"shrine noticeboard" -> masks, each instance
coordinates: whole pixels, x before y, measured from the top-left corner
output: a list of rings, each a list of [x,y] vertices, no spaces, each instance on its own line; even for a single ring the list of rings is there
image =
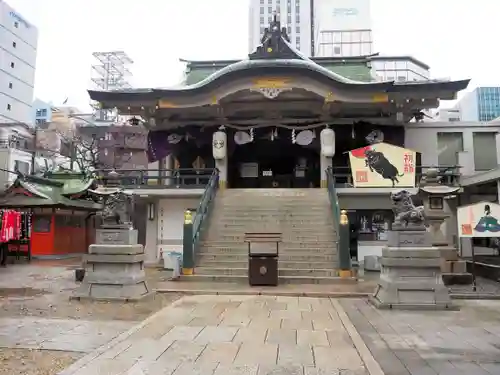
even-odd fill
[[[349,151],[350,164],[354,187],[394,187],[398,188],[409,187],[415,187],[415,172],[416,152],[411,150],[385,143],[378,143]]]
[[[476,237],[500,237],[500,205],[495,203],[487,202],[479,202],[479,203],[458,207],[457,212],[458,231],[459,237],[467,238]]]

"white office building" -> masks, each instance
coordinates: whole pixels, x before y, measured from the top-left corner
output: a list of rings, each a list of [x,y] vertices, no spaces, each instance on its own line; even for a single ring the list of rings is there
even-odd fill
[[[430,79],[430,66],[411,56],[391,56],[375,55],[370,58],[373,73],[377,80],[384,81],[396,81],[400,82],[411,81],[425,81]]]
[[[314,22],[314,55],[320,57],[340,57],[363,56],[371,55],[373,52],[373,38],[370,5],[370,0],[315,0],[313,12]]]
[[[293,46],[307,56],[332,57],[365,56],[373,53],[373,43],[369,0],[251,0],[250,4],[249,37],[249,51],[253,51],[259,44],[265,28],[269,25],[275,11],[279,15],[281,24],[287,27],[288,35]]]
[[[37,28],[18,13],[5,2],[0,0],[0,40],[0,123],[12,123],[19,122],[32,123],[32,107],[34,92],[35,68],[36,63],[38,32]]]

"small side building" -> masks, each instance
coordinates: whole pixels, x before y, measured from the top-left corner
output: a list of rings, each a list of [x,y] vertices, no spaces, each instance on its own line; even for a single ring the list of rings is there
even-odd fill
[[[30,238],[31,255],[35,257],[40,256],[62,256],[70,254],[79,254],[86,253],[89,245],[93,242],[95,229],[94,225],[93,214],[102,209],[101,205],[94,202],[87,195],[87,190],[94,186],[94,180],[85,176],[66,173],[51,174],[50,178],[45,178],[33,176],[19,175],[14,182],[0,197],[0,208],[6,208],[32,212],[32,220]]]

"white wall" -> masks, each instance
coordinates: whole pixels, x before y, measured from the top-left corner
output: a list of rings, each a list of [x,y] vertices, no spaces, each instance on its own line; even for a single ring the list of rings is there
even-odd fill
[[[429,166],[438,166],[438,151],[437,133],[442,132],[459,132],[463,133],[463,147],[464,151],[460,157],[463,157],[460,163],[463,167],[461,171],[463,175],[469,175],[475,172],[474,164],[473,143],[473,132],[500,132],[500,125],[493,125],[485,123],[463,122],[429,122],[425,123],[415,123],[406,125],[405,130],[405,147],[409,148],[421,153],[421,159],[422,165]]]
[[[146,259],[148,263],[156,263],[160,257],[161,252],[175,251],[182,252],[183,248],[182,244],[183,234],[184,212],[188,209],[197,209],[201,197],[195,197],[193,198],[166,198],[158,200],[156,204],[156,211],[155,220],[147,222],[146,235]]]
[[[33,98],[38,35],[38,29],[4,2],[0,2],[0,35],[0,122],[18,122],[31,123],[31,109]]]
[[[16,160],[18,160],[27,163],[30,171],[31,169],[31,161],[32,157],[30,153],[23,151],[10,148],[5,149],[0,149],[0,168],[5,170],[0,170],[0,191],[9,186],[14,182],[17,177],[17,174],[6,172],[9,171],[15,171],[15,164]]]
[[[476,88],[474,91],[467,93],[464,97],[460,99],[456,106],[460,111],[462,121],[479,121],[478,95]]]

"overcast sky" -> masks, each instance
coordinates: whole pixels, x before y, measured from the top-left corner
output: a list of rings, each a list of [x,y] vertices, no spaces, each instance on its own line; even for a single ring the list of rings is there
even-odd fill
[[[178,84],[182,77],[183,66],[178,58],[197,59],[233,59],[246,57],[248,41],[248,0],[7,0],[8,3],[39,29],[39,37],[35,95],[41,99],[59,104],[68,96],[70,105],[86,108],[88,101],[86,90],[89,86],[93,51],[125,50],[134,61],[132,85],[139,87],[161,87]],[[448,77],[454,79],[473,78],[472,86],[489,85],[500,85],[498,31],[498,19],[500,15],[500,0],[372,0],[371,8],[374,32],[375,50],[384,54],[411,55],[431,66],[433,78]]]

